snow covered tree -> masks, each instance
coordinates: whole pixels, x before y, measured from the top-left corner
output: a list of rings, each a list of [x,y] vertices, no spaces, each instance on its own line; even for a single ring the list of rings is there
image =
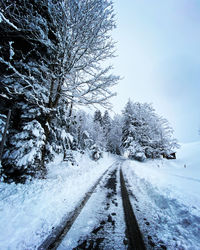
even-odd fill
[[[90,149],[90,148],[94,143],[92,136],[93,120],[92,116],[81,110],[76,112],[76,132],[75,132],[79,149],[84,150]]]
[[[107,110],[106,110],[102,118],[102,125],[104,132],[104,133],[105,136],[106,138],[109,133],[111,129],[111,119]]]
[[[157,145],[158,143],[157,149],[159,150],[159,154],[165,155],[168,156],[172,153],[174,152],[174,150],[178,149],[180,146],[177,141],[173,136],[173,132],[174,132],[168,121],[164,118],[162,117],[158,117],[158,122],[159,126],[158,126],[156,134],[157,136]]]
[[[102,61],[113,56],[114,48],[114,44],[109,33],[115,26],[112,1],[102,0],[90,0],[86,1],[82,0],[78,1],[74,0],[21,0],[17,1],[7,0],[0,0],[0,30],[1,34],[0,47],[0,74],[1,84],[0,89],[3,96],[10,100],[12,112],[10,133],[9,140],[12,141],[18,133],[20,134],[26,123],[36,120],[40,123],[44,131],[45,136],[42,140],[43,147],[41,148],[42,154],[40,165],[42,169],[35,171],[43,175],[45,167],[45,162],[48,158],[49,152],[55,148],[52,144],[52,138],[60,133],[54,127],[55,119],[61,119],[59,109],[64,103],[66,111],[69,107],[70,103],[83,104],[95,104],[108,105],[108,100],[113,94],[109,89],[117,82],[119,78],[110,74],[111,67],[104,67],[100,65]],[[16,175],[20,176],[16,158],[15,164],[10,164],[7,156],[11,153],[16,155],[14,145],[8,141],[4,154],[3,167],[16,170]],[[22,175],[29,162],[20,167]],[[35,162],[32,161],[33,166],[39,159],[35,156]],[[63,122],[56,121],[57,126]]]
[[[134,103],[129,100],[125,107],[123,112],[122,147],[128,152],[129,157],[142,161],[146,158],[157,158],[164,154],[170,154],[173,149],[177,148],[177,144],[175,139],[173,137],[173,131],[166,120],[158,116],[153,108],[150,104],[144,103],[142,104],[138,102]]]
[[[28,176],[35,176],[35,173],[39,173],[37,170],[41,168],[40,164],[42,156],[41,150],[44,146],[45,136],[44,130],[41,125],[37,120],[33,120],[25,123],[23,127],[23,131],[16,134],[9,140],[9,145],[12,150],[6,150],[2,161],[4,168],[4,173],[5,179],[12,176],[12,180],[16,180],[20,177],[21,182],[24,182]],[[14,165],[16,168],[10,167]]]
[[[99,123],[100,126],[102,126],[102,115],[100,110],[96,110],[94,114],[94,120],[93,118],[94,123]]]
[[[102,123],[102,115],[100,110],[96,110],[94,114],[93,120],[92,137],[98,147],[102,150],[105,148],[106,144],[104,134]]]
[[[105,140],[106,146],[106,151],[111,151],[111,143],[112,143],[110,139],[110,137],[111,125],[112,121],[107,110],[106,110],[102,118],[102,124],[103,132]]]
[[[111,123],[111,129],[108,135],[109,145],[109,151],[112,153],[119,155],[121,154],[121,149],[122,131],[122,119],[120,115],[115,115]]]
[[[101,117],[101,112],[96,114],[100,114],[100,116],[98,115],[97,117],[94,113],[94,117],[81,110],[75,112],[76,114],[76,119],[75,134],[74,134],[77,141],[78,147],[79,148],[81,153],[88,152],[90,156],[93,160],[98,160],[101,156],[102,158],[102,152],[105,148],[105,143],[103,135],[103,129],[98,119],[94,119],[94,118]]]

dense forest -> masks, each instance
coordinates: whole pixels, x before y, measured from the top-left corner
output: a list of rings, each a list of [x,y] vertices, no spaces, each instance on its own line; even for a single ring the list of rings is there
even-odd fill
[[[1,176],[4,181],[9,181],[23,182],[34,177],[39,178],[45,178],[46,172],[46,164],[54,159],[55,154],[62,153],[64,160],[73,161],[73,152],[78,150],[82,153],[88,152],[95,161],[106,151],[120,155],[126,154],[129,158],[142,161],[148,158],[157,158],[172,153],[177,144],[173,137],[173,131],[166,120],[158,116],[150,104],[128,101],[122,113],[113,117],[109,114],[109,99],[116,94],[112,92],[112,87],[118,82],[119,77],[112,74],[112,66],[105,66],[105,60],[114,57],[114,43],[111,36],[111,32],[115,27],[115,18],[112,1],[102,0],[58,0],[0,0],[0,31],[1,35],[0,44],[0,126],[2,135],[9,110],[11,110],[8,133],[1,160]],[[94,115],[88,114],[80,109],[80,105],[100,105],[107,110],[103,113],[99,110],[95,111]]]

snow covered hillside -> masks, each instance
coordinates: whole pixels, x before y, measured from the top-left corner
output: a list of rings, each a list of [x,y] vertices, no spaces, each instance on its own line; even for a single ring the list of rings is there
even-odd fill
[[[196,143],[184,144],[182,145],[177,154],[177,160],[153,160],[143,163],[139,163],[135,161],[125,161],[123,167],[124,173],[129,183],[131,191],[134,195],[132,197],[132,203],[135,209],[137,218],[138,218],[141,229],[144,234],[146,242],[151,245],[155,249],[183,249],[200,249],[200,157],[200,142],[194,142]]]
[[[81,155],[77,153],[74,157],[79,162],[79,166],[75,165],[75,166],[70,165],[66,162],[62,162],[62,156],[57,158],[55,161],[48,166],[48,177],[44,180],[35,180],[24,185],[22,184],[10,184],[0,183],[0,250],[13,249],[36,249],[45,239],[51,231],[53,227],[56,227],[69,212],[73,211],[78,202],[83,198],[84,194],[88,191],[107,168],[111,165],[114,160],[114,158],[108,154],[104,154],[104,158],[96,162],[92,161],[87,155]]]

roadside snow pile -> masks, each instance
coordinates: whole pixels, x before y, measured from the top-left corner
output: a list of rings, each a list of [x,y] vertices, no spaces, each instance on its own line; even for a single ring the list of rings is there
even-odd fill
[[[130,161],[125,161],[123,167],[123,171],[130,186],[132,193],[132,203],[142,231],[144,235],[146,243],[154,249],[182,249],[189,249],[194,250],[200,249],[200,156],[200,142],[194,142],[196,143],[184,144],[177,154],[177,160],[161,160],[147,161],[146,163],[142,163]]]
[[[76,165],[72,166],[66,162],[62,162],[62,156],[58,157],[55,161],[48,166],[49,172],[46,180],[35,180],[24,185],[20,184],[10,184],[0,183],[0,249],[36,249],[45,239],[51,231],[53,227],[56,227],[62,220],[63,216],[65,216],[73,210],[79,201],[83,198],[85,193],[90,189],[106,169],[114,162],[114,158],[104,153],[104,158],[96,162],[91,160],[88,155],[82,155],[77,153],[75,157],[77,162],[79,162],[79,166]]]

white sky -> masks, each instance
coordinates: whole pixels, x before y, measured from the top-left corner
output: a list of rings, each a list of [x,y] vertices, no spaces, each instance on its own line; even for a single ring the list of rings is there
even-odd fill
[[[124,77],[115,89],[118,95],[111,100],[113,104],[115,112],[119,114],[130,97],[133,101],[148,102],[152,103],[158,113],[168,119],[175,131],[175,136],[182,142],[187,142],[199,140],[198,130],[200,127],[200,28],[200,0],[149,0],[114,0],[117,23],[117,28],[114,32],[113,36],[117,42],[117,53],[118,57],[114,59],[113,63],[115,68],[114,73]]]

